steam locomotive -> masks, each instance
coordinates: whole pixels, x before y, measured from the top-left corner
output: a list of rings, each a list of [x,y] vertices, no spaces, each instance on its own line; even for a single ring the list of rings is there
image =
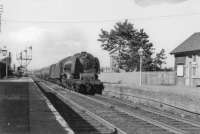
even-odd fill
[[[50,66],[51,67],[44,68],[40,70],[40,76],[44,78],[58,82],[68,89],[73,90],[80,93],[87,94],[94,94],[96,93],[101,94],[103,89],[103,83],[98,79],[98,75],[100,72],[100,64],[98,58],[95,57],[89,53],[85,52],[81,52],[76,54],[72,56],[67,57],[61,60],[57,63]]]

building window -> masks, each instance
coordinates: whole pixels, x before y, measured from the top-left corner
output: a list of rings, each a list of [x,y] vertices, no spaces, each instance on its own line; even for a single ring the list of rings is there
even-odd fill
[[[196,76],[197,68],[196,67],[192,67],[192,75],[195,76]]]
[[[182,76],[180,77],[184,76],[184,65],[177,65],[177,76]]]
[[[193,62],[196,62],[196,55],[194,55],[192,56]]]

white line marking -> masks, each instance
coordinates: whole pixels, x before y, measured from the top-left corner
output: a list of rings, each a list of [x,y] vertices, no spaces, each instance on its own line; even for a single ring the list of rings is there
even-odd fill
[[[44,98],[47,105],[51,111],[54,115],[56,119],[59,123],[65,130],[66,132],[67,130],[67,134],[75,134],[71,128],[69,127],[67,123],[63,118],[57,111],[53,105],[51,103],[46,97],[47,96],[44,96],[42,92],[38,89],[38,90],[41,94],[43,98]],[[35,83],[33,84],[38,88],[39,88]]]

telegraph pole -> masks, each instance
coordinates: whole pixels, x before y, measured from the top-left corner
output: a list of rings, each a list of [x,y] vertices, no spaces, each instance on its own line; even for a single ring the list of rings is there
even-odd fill
[[[0,33],[2,30],[1,26],[2,28],[2,16],[3,10],[3,6],[4,5],[0,4]]]
[[[26,49],[24,50],[25,54],[25,60],[24,58],[25,62],[25,68],[27,74],[27,68],[28,64],[27,63],[29,59],[27,57],[27,51],[29,50]]]
[[[20,52],[19,55],[18,57],[17,55],[17,59],[20,64],[21,69],[22,68],[26,68],[25,69],[26,74],[28,72],[28,68],[27,70],[29,63],[30,65],[30,63],[32,59],[32,46],[29,47],[25,49],[25,50]]]

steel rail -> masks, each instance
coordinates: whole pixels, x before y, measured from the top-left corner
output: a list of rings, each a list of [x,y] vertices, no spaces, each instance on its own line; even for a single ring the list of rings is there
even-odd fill
[[[80,109],[87,114],[96,120],[102,123],[103,124],[104,124],[110,128],[108,129],[112,129],[113,130],[113,134],[128,134],[122,130],[114,125],[105,120],[97,115],[91,112],[85,108],[78,104],[73,101],[65,96],[59,93],[54,91],[54,89],[43,83],[40,84],[42,84],[47,87],[47,88],[51,90],[51,92],[55,93],[55,95],[59,97],[62,101],[67,101],[69,102],[76,107]]]
[[[142,106],[141,108],[140,106],[141,109],[146,111],[149,112],[155,113],[159,115],[164,116],[168,118],[169,118],[182,122],[195,126],[200,128],[200,123],[199,123],[195,121],[191,121],[187,119],[183,119],[175,117],[166,113],[161,112],[154,110],[149,109]],[[129,103],[123,102],[116,99],[103,96],[98,95],[96,96],[108,99],[119,102],[119,103],[124,104],[126,105],[134,108],[135,106]]]
[[[196,112],[190,111],[186,109],[179,107],[175,106],[162,102],[159,101],[154,99],[144,97],[138,96],[132,95],[134,94],[124,93],[117,92],[115,91],[116,92],[112,91],[105,91],[103,92],[108,92],[115,93],[119,95],[121,94],[122,95],[131,96],[131,97],[139,99],[153,102],[167,106],[173,108],[183,111],[189,113],[194,114],[199,116],[200,114]]]
[[[111,104],[104,102],[101,101],[87,96],[74,92],[73,93],[83,97],[92,101],[94,101],[105,106],[111,107],[121,112],[125,113],[129,115],[137,118],[149,123],[164,129],[174,133],[177,134],[185,134],[189,133],[185,131],[177,128],[173,127],[161,122],[155,120],[145,116],[134,113],[132,111],[126,110],[123,109],[117,106],[115,106]]]

